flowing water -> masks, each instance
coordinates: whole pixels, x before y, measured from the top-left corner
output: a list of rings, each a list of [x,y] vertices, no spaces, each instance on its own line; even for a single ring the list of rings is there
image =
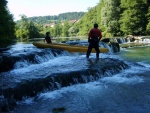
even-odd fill
[[[12,95],[10,93],[14,92],[13,95],[17,101],[17,105],[14,109],[9,112],[13,113],[149,113],[150,111],[150,46],[135,47],[122,49],[117,53],[101,53],[100,55],[101,59],[98,61],[95,60],[95,54],[91,54],[90,59],[85,59],[85,53],[70,53],[66,51],[49,49],[40,49],[35,47],[31,44],[19,43],[11,47],[5,54],[16,60],[12,68],[8,71],[0,73],[0,82],[1,90],[6,92],[6,94],[2,92],[1,98],[4,98],[3,94],[5,94],[7,98]],[[33,89],[33,93],[29,91]],[[24,95],[24,91],[26,91]],[[26,93],[30,92],[30,94]]]

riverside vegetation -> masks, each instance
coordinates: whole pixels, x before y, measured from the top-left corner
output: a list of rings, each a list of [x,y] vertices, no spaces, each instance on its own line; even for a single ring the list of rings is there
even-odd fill
[[[88,31],[93,27],[93,23],[98,23],[103,33],[103,37],[125,36],[126,35],[130,34],[135,35],[149,35],[150,33],[150,2],[147,0],[132,0],[134,1],[128,0],[100,0],[98,4],[94,7],[88,9],[88,12],[80,12],[64,13],[57,16],[43,16],[27,18],[26,16],[22,14],[21,16],[21,20],[15,21],[13,20],[13,16],[7,7],[7,0],[1,0],[0,9],[1,18],[0,19],[1,23],[0,24],[0,45],[4,45],[2,44],[10,42],[15,39],[26,40],[33,38],[43,37],[44,36],[46,31],[50,31],[52,36],[55,37],[59,37],[80,36],[87,36]],[[50,23],[55,23],[54,27],[47,26],[47,27],[43,26],[46,24],[52,24]],[[69,20],[78,20],[78,21],[74,23],[70,23]]]

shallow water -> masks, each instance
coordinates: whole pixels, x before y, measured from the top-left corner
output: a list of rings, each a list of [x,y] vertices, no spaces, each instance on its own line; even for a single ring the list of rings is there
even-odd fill
[[[150,110],[150,100],[149,95],[150,91],[148,86],[150,85],[149,71],[143,72],[140,69],[137,75],[137,72],[131,72],[131,69],[128,70],[122,72],[122,73],[115,75],[111,77],[105,77],[97,81],[88,83],[86,84],[80,84],[68,87],[63,88],[59,90],[56,90],[52,92],[43,93],[38,96],[35,98],[30,98],[20,103],[20,107],[18,107],[15,111],[15,113],[20,113],[21,109],[25,109],[27,110],[21,113],[35,113],[33,112],[39,113],[43,112],[44,113],[48,113],[54,111],[54,108],[65,108],[65,113],[148,113]]]
[[[101,54],[101,58],[111,58],[123,60],[131,67],[129,69],[123,70],[119,73],[109,77],[103,77],[96,81],[87,83],[85,84],[79,84],[62,88],[51,92],[41,93],[37,96],[33,98],[28,98],[18,103],[18,107],[14,110],[14,113],[42,113],[54,113],[57,111],[61,113],[61,111],[65,113],[146,113],[150,112],[150,87],[149,89],[150,83],[150,54],[149,50],[150,47],[135,47],[137,48],[132,48],[124,49],[119,53],[109,55],[105,54]],[[91,57],[95,57],[94,53],[93,55],[92,53]],[[26,109],[23,112],[22,109]],[[84,57],[84,55],[81,56]]]
[[[134,47],[126,49],[122,49],[124,50],[119,53],[118,54],[118,55],[126,60],[133,62],[141,62],[150,64],[150,46],[145,46],[141,47]]]
[[[49,76],[49,73],[61,72],[71,72],[88,69],[90,65],[98,65],[102,65],[107,57],[115,60],[120,60],[126,63],[130,67],[126,69],[120,69],[119,73],[113,74],[108,72],[105,76],[93,81],[85,83],[80,83],[64,87],[61,87],[60,84],[56,83],[58,88],[52,91],[47,90],[39,93],[35,96],[31,98],[27,97],[24,97],[24,100],[17,102],[17,107],[10,113],[64,113],[125,113],[146,113],[150,112],[150,73],[150,48],[149,46],[121,49],[121,51],[117,53],[100,54],[101,59],[98,64],[94,62],[95,54],[91,54],[90,58],[92,59],[92,62],[88,62],[85,58],[85,54],[79,54],[77,53],[71,54],[67,52],[59,52],[53,51],[53,52],[49,49],[45,50],[34,47],[32,44],[25,44],[19,43],[15,45],[8,51],[11,56],[18,56],[23,59],[17,61],[13,69],[7,72],[1,73],[2,78],[7,80],[10,78],[4,85],[8,86],[8,84],[13,86],[11,80],[16,83],[18,83],[22,80],[24,81],[32,79],[43,78]],[[36,62],[32,62],[32,60],[28,60],[28,56],[32,54],[30,53],[34,53],[34,57]],[[51,68],[48,71],[47,68]]]

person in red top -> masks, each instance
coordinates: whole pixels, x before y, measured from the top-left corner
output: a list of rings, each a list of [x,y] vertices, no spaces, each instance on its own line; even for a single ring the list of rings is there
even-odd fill
[[[94,48],[96,52],[96,58],[99,59],[99,52],[100,54],[99,46],[99,42],[102,37],[102,33],[101,30],[98,29],[98,25],[97,23],[94,24],[94,28],[89,31],[88,38],[89,45],[88,48],[86,55],[86,56],[88,59],[92,50],[92,48]]]

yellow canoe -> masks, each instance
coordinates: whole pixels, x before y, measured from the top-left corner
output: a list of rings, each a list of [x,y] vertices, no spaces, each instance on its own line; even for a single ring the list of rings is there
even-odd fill
[[[74,46],[66,44],[59,44],[57,43],[49,44],[42,42],[33,42],[33,45],[40,48],[48,48],[61,49],[66,50],[70,52],[87,52],[88,47],[86,46]],[[100,48],[102,47],[99,48],[101,53],[104,53],[109,51],[109,49],[107,48]],[[95,53],[96,52],[95,49],[92,49],[92,53]]]

